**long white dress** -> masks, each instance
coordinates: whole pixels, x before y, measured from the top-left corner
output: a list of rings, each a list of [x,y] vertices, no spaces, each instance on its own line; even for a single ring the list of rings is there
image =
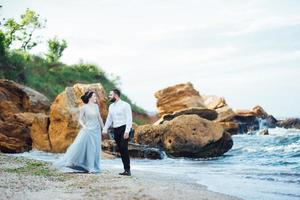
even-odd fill
[[[96,173],[100,172],[101,135],[101,131],[103,127],[103,123],[98,106],[98,105],[93,103],[91,104],[85,104],[80,108],[79,121],[82,127],[79,132],[74,141],[68,148],[66,152],[62,158],[53,165],[67,169],[70,169],[64,171],[81,172],[79,171],[85,172]]]

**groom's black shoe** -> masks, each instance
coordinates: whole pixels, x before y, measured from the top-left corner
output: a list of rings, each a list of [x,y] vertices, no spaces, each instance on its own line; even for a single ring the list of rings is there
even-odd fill
[[[119,173],[119,175],[130,176],[131,176],[131,174],[130,170],[128,171],[124,171],[123,173]]]

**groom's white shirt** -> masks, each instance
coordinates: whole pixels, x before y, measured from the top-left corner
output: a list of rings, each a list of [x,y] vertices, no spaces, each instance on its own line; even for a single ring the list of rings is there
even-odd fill
[[[103,132],[107,133],[108,129],[111,125],[112,123],[114,129],[115,128],[125,125],[126,125],[125,133],[129,133],[130,130],[132,126],[132,114],[131,107],[128,103],[123,101],[120,98],[119,100],[113,103],[109,106],[109,110],[107,118],[105,125],[103,129]]]

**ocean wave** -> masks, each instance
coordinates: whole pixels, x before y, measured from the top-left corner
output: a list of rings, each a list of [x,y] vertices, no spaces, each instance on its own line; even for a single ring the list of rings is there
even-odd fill
[[[238,144],[233,147],[231,153],[238,154],[242,153],[246,156],[251,155],[258,153],[267,156],[271,154],[275,154],[279,153],[283,155],[288,156],[299,155],[300,151],[300,131],[296,132],[280,128],[276,128],[276,129],[272,130],[270,136],[252,135],[247,135],[243,136],[233,137],[234,142]],[[260,156],[259,154],[256,156]]]
[[[298,143],[294,143],[284,146],[285,145],[279,146],[263,147],[262,146],[261,151],[272,152],[277,151],[281,151],[287,153],[296,152],[300,152],[300,142],[296,142]]]
[[[300,134],[300,129],[294,129],[296,128],[288,129],[277,127],[275,128],[269,128],[268,130],[270,135],[275,135],[276,137],[276,135],[280,136],[285,135],[296,135]]]
[[[243,177],[247,179],[266,180],[264,181],[278,182],[287,183],[300,184],[300,178],[299,180],[300,174],[298,173],[293,173],[283,172],[281,173],[259,173],[245,174]]]
[[[298,154],[289,155],[292,157],[299,157],[300,155],[300,143],[294,143],[284,146],[285,145],[279,146],[275,146],[257,147],[246,147],[242,149],[243,152],[250,153],[263,153],[261,152],[268,153],[276,153],[280,152],[288,154],[289,153],[296,153]]]

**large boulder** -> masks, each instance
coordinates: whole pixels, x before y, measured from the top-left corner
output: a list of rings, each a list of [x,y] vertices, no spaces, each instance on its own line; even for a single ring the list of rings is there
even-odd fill
[[[31,140],[30,133],[32,124],[35,118],[39,116],[39,113],[48,113],[50,106],[50,102],[47,97],[40,93],[32,89],[9,80],[1,79],[0,82],[0,151],[10,153],[18,153],[30,150],[31,148]]]
[[[225,132],[221,125],[220,126],[217,122],[213,122],[202,118],[197,115],[182,115],[177,117],[170,121],[160,125],[153,125],[139,126],[136,131],[135,141],[140,144],[145,144],[150,146],[159,147],[164,149],[168,155],[176,157],[185,157],[200,158],[220,156],[232,148],[233,142],[229,133]]]
[[[172,114],[173,112],[192,107],[195,107],[206,108],[204,105],[203,100],[198,91],[194,89],[193,85],[191,83],[188,83],[184,84],[180,84],[165,88],[156,92],[155,95],[157,102],[158,115],[161,117],[166,114]]]
[[[51,106],[50,113],[50,117],[49,136],[52,149],[51,151],[58,153],[64,152],[67,148],[74,140],[77,135],[80,128],[78,120],[79,114],[79,107],[83,104],[80,97],[88,90],[94,91],[98,99],[98,103],[102,118],[105,120],[108,112],[106,104],[106,96],[105,91],[102,85],[99,83],[97,84],[76,84],[72,87],[68,87],[61,93],[57,96],[55,100]]]

